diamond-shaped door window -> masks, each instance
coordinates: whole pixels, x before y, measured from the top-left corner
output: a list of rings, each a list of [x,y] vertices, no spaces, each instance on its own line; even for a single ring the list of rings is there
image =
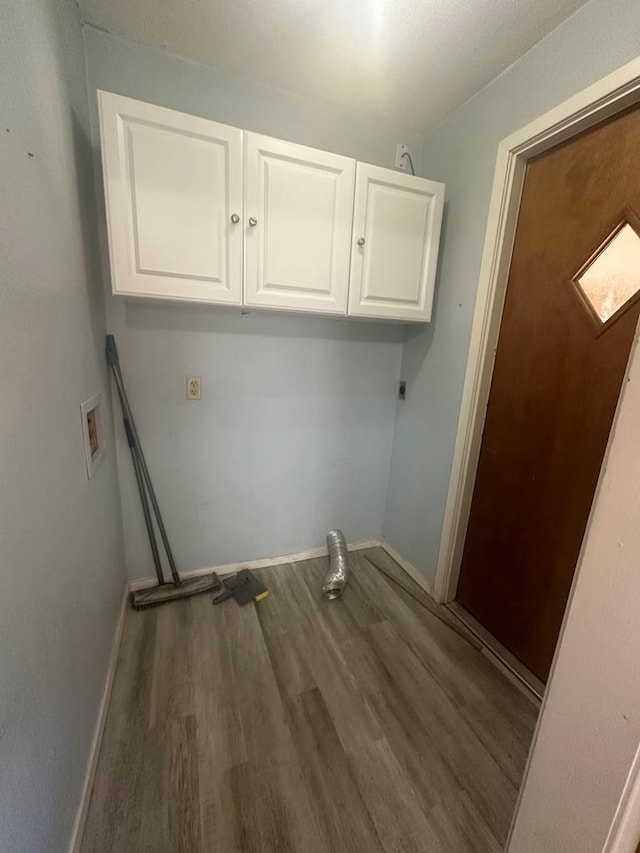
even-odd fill
[[[640,237],[627,221],[605,244],[592,260],[578,274],[574,280],[579,286],[588,305],[601,324],[605,324],[640,291]]]

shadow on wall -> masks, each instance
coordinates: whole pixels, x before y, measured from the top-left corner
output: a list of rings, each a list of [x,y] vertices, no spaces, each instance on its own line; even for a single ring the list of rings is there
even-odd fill
[[[124,322],[127,329],[137,329],[250,335],[364,342],[410,343],[419,339],[423,350],[423,359],[412,359],[412,373],[403,377],[410,383],[426,357],[432,341],[437,320],[441,273],[439,265],[436,280],[432,322],[428,324],[406,324],[369,320],[362,320],[329,315],[303,315],[256,309],[241,309],[237,307],[193,303],[161,302],[132,299],[122,300],[124,307]],[[445,202],[440,243],[441,247],[446,237],[449,205]]]
[[[438,317],[438,306],[440,299],[441,269],[443,264],[439,263],[437,269],[431,322],[427,324],[410,325],[405,329],[403,339],[403,346],[411,347],[412,355],[410,359],[403,356],[401,373],[403,378],[408,384],[407,393],[409,400],[412,385],[423,364],[427,357],[433,341]],[[449,203],[445,201],[439,247],[440,247],[439,258],[442,259],[442,248],[446,240],[449,209]]]
[[[444,508],[439,499],[448,482],[451,455],[442,453],[443,442],[449,443],[452,452],[454,436],[450,428],[451,406],[451,378],[456,365],[454,345],[449,342],[452,310],[451,293],[442,293],[440,283],[447,280],[440,263],[437,273],[432,322],[426,325],[407,327],[403,341],[401,376],[407,383],[407,399],[397,406],[384,527],[384,536],[433,583],[441,534]],[[441,243],[450,236],[449,206],[445,203]]]
[[[319,316],[299,316],[259,310],[242,313],[238,307],[214,306],[203,304],[168,303],[164,304],[127,300],[125,304],[125,324],[128,329],[162,330],[168,331],[250,335],[344,341],[365,342],[399,343],[402,339],[403,327],[397,324],[350,320],[341,317]]]
[[[99,260],[100,256],[97,223],[95,186],[93,164],[93,153],[90,139],[76,113],[72,110],[72,131],[73,161],[75,165],[75,179],[79,204],[79,216],[81,228],[84,269],[93,342],[98,352],[104,350],[104,303],[102,285],[102,278]]]

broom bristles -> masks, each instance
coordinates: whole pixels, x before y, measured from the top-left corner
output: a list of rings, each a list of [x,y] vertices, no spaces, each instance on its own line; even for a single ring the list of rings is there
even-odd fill
[[[147,609],[177,600],[199,594],[210,592],[220,588],[221,582],[216,572],[214,572],[207,575],[186,579],[176,585],[169,583],[160,585],[150,588],[133,591],[130,597],[131,606],[135,609]]]

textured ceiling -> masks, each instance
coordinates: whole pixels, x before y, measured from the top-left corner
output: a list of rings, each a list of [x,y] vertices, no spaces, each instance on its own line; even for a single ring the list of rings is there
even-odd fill
[[[424,131],[475,93],[583,4],[584,0],[79,0],[84,20],[107,31],[229,72],[367,113],[413,130]]]

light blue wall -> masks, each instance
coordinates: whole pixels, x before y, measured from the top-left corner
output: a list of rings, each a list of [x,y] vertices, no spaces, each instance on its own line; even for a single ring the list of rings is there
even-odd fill
[[[640,53],[640,4],[635,0],[594,0],[555,30],[526,55],[427,135],[423,155],[423,173],[447,183],[447,200],[434,320],[427,329],[409,328],[405,334],[401,374],[408,383],[407,401],[398,407],[384,532],[397,549],[433,581],[448,487],[497,148],[498,141]]]
[[[81,790],[125,581],[116,463],[108,401],[104,420],[109,434],[108,454],[90,482],[86,476],[80,413],[80,402],[107,388],[103,351],[104,326],[82,37],[77,7],[73,0],[5,0],[0,6],[0,97],[2,120],[0,131],[0,313],[0,849],[9,853],[49,853],[67,850]]]
[[[130,396],[179,565],[191,568],[287,553],[321,545],[330,526],[341,526],[349,540],[382,535],[401,354],[402,329],[398,326],[258,313],[244,317],[229,309],[125,301],[106,295],[109,328],[116,334]],[[85,39],[97,174],[101,183],[95,89],[100,88],[386,166],[393,166],[396,140],[406,140],[420,162],[422,138],[337,108],[267,87],[87,28]],[[152,570],[128,454],[118,423],[118,449],[128,572],[131,577],[151,575]],[[204,401],[185,401],[185,378],[188,373],[203,374]]]
[[[383,166],[393,167],[396,141],[405,141],[409,146],[417,171],[422,161],[422,137],[415,133],[384,124],[378,120],[317,100],[307,98],[174,56],[164,51],[110,35],[87,25],[84,30],[90,96],[96,87],[232,125],[340,154]],[[92,105],[93,121],[96,107]]]

